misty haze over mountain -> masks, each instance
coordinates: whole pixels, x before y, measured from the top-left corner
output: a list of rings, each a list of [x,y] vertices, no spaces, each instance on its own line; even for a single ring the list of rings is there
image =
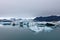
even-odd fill
[[[23,18],[30,18],[39,16],[43,16],[56,15],[60,15],[60,0],[0,0],[0,17],[10,17]]]

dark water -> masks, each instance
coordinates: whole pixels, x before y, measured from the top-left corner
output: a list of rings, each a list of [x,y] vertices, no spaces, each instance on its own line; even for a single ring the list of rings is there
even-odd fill
[[[36,33],[32,31],[27,28],[25,28],[17,26],[2,26],[4,27],[0,27],[0,40],[60,40],[60,30],[59,27],[57,31],[57,29],[52,30],[54,31],[48,32],[42,32]]]

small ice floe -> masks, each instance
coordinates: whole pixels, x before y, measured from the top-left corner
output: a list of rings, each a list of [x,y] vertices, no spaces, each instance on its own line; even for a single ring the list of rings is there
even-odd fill
[[[35,32],[39,32],[43,30],[45,28],[41,27],[33,26],[35,27],[29,27],[29,29]]]
[[[3,27],[2,23],[1,25],[0,23],[0,27]]]
[[[39,27],[35,26],[33,27],[29,27],[29,29],[33,31],[38,33],[39,32],[46,31],[44,32],[49,32],[54,29],[50,28],[51,27]]]
[[[44,27],[44,32],[51,32],[53,29],[50,27]]]

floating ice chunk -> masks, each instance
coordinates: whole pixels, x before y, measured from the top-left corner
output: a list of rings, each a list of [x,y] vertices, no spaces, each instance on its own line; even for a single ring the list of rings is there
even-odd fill
[[[1,25],[0,23],[0,27],[3,27],[2,23]]]
[[[47,32],[49,32],[53,30],[51,27],[44,27],[44,31]]]
[[[29,27],[29,29],[31,29],[33,31],[38,32],[43,31],[44,28],[43,27],[39,27],[35,26],[33,27]]]
[[[0,26],[3,26],[1,23]]]
[[[39,27],[35,26],[33,27],[29,27],[29,29],[35,32],[39,32],[43,31],[48,32],[52,31],[53,29],[49,27]]]

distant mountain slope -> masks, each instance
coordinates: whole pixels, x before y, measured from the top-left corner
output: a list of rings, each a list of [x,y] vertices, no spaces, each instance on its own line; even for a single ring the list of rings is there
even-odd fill
[[[60,16],[49,16],[45,17],[38,17],[34,18],[33,22],[34,21],[36,22],[41,21],[49,21],[47,22],[54,21],[60,21]]]

